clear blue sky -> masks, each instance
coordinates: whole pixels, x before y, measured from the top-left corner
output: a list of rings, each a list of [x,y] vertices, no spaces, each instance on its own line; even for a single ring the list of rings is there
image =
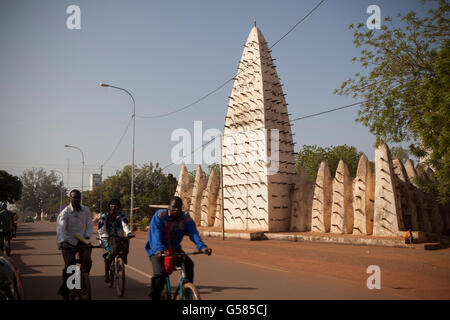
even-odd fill
[[[274,0],[218,1],[207,0],[157,1],[115,1],[49,0],[32,1],[11,0],[0,2],[0,135],[0,168],[16,175],[33,166],[63,171],[66,180],[67,159],[70,159],[70,187],[81,187],[81,155],[77,150],[64,148],[65,143],[83,148],[86,165],[84,183],[87,189],[90,173],[99,173],[101,164],[109,157],[129,122],[132,110],[131,98],[121,91],[100,87],[101,81],[131,90],[135,98],[137,116],[159,114],[177,109],[194,101],[235,75],[245,42],[255,19],[270,46],[317,4],[318,0]],[[350,61],[359,51],[354,48],[352,33],[347,27],[352,23],[365,22],[369,16],[365,11],[372,3],[380,6],[382,18],[410,11],[425,12],[419,1],[328,0],[271,51],[285,92],[291,119],[355,102],[352,98],[333,95],[333,90],[349,77],[361,69]],[[136,164],[160,162],[161,167],[171,163],[170,152],[177,142],[170,141],[171,132],[179,127],[193,131],[195,120],[203,120],[203,129],[214,128],[222,130],[232,83],[193,107],[169,117],[154,119],[136,118]],[[358,112],[356,107],[296,122],[293,128],[296,151],[303,144],[326,146],[344,144],[353,145],[373,159],[374,136],[364,126],[354,121]],[[131,162],[131,127],[113,157],[105,166],[104,178]],[[68,30],[66,9],[71,3],[81,7],[81,30]],[[173,165],[166,170],[178,176],[180,166]]]

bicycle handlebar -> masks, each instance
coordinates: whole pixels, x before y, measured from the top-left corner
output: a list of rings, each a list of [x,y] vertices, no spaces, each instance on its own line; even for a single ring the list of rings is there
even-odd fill
[[[194,252],[179,252],[171,254],[166,254],[164,253],[160,256],[164,257],[171,256],[176,256],[191,255],[204,254],[208,254],[201,251],[196,251]]]
[[[130,235],[128,236],[122,237],[118,236],[114,236],[111,238],[122,238],[131,239],[137,237],[134,235]],[[105,239],[100,238],[96,238],[96,240],[100,240],[101,241]]]
[[[81,242],[88,246],[92,248],[102,248],[102,246],[95,246],[87,239],[83,237],[78,234],[75,234],[74,237]]]

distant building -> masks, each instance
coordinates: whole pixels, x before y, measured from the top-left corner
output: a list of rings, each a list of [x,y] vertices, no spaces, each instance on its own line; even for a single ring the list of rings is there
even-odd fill
[[[90,191],[91,191],[96,187],[100,185],[102,183],[100,174],[91,174],[90,177]]]

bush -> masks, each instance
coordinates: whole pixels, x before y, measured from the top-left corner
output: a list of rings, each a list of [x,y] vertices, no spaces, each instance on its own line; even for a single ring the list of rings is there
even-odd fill
[[[150,218],[148,217],[144,217],[142,220],[137,223],[136,222],[137,230],[142,230],[140,231],[147,229],[145,228],[149,225],[150,221]]]

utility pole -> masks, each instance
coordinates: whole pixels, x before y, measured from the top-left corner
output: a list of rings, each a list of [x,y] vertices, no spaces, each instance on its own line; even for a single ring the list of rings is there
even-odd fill
[[[225,228],[224,209],[224,189],[223,166],[223,144],[222,140],[223,136],[221,135],[219,136],[220,140],[221,155],[220,162],[220,172],[221,192],[221,205],[222,225],[222,240],[225,240]]]
[[[103,83],[100,85],[103,87],[108,87],[120,90],[125,92],[131,97],[133,104],[133,112],[132,116],[133,124],[132,147],[132,156],[131,177],[131,184],[130,215],[130,230],[133,231],[133,221],[134,199],[134,168],[135,166],[134,162],[135,156],[135,117],[136,119],[135,112],[135,101],[133,95],[127,90],[123,88],[118,87]]]
[[[67,188],[69,189],[68,191],[70,192],[69,177],[69,175],[70,161],[71,160],[67,159]]]
[[[58,209],[58,215],[62,210],[62,194],[64,193],[62,193],[64,186],[63,173],[61,171],[57,170],[52,170],[55,172],[56,172],[61,175],[61,181],[62,183],[60,193],[60,204]]]
[[[69,148],[73,148],[79,150],[81,154],[82,158],[82,169],[81,186],[81,204],[83,204],[83,200],[84,184],[84,168],[85,164],[84,159],[84,154],[81,148],[75,146],[69,145],[66,144],[65,147]]]
[[[103,181],[102,179],[103,165],[101,165],[100,183],[100,206],[99,204],[100,211],[99,209],[100,213],[101,215],[102,213],[102,187]]]

